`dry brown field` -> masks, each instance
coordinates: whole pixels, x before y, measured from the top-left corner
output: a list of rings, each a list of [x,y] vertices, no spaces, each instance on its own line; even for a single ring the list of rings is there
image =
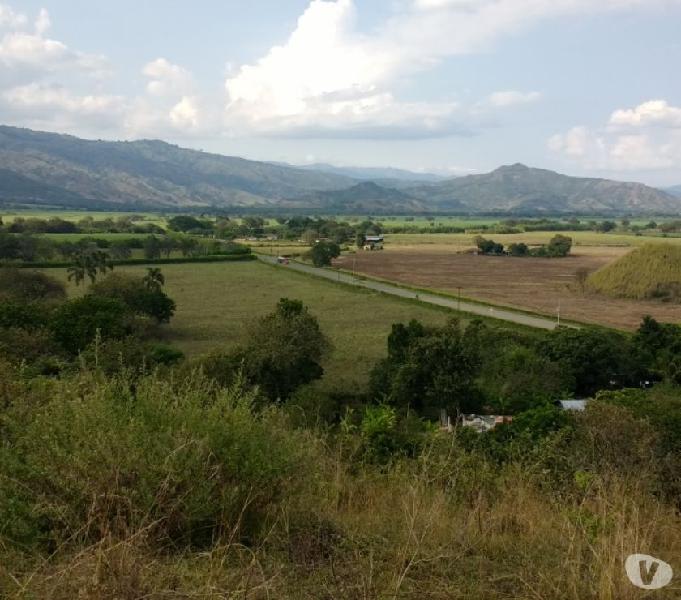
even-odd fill
[[[564,319],[630,330],[635,329],[646,314],[664,322],[681,322],[681,306],[652,301],[614,299],[583,292],[576,274],[581,270],[592,272],[632,250],[634,246],[614,245],[588,245],[574,247],[572,256],[556,259],[477,256],[462,251],[471,244],[455,244],[433,240],[430,244],[421,245],[406,243],[388,244],[386,250],[345,255],[336,261],[337,266],[350,270],[354,267],[358,273],[421,288],[425,288],[503,306],[556,316],[560,306],[560,314]]]

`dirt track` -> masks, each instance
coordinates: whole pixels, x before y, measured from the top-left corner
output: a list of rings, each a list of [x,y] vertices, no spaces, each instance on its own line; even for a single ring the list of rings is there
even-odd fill
[[[460,291],[463,296],[504,306],[529,310],[548,315],[556,316],[559,305],[562,317],[582,322],[601,324],[624,329],[635,329],[647,313],[664,322],[681,322],[681,306],[655,302],[612,299],[581,293],[575,276],[578,269],[596,270],[627,251],[623,249],[616,253],[609,249],[601,254],[591,251],[562,259],[491,257],[421,249],[414,251],[407,248],[396,248],[378,252],[358,252],[355,256],[343,256],[335,263],[343,268],[352,269],[354,260],[356,272],[418,287],[442,291],[455,295]]]

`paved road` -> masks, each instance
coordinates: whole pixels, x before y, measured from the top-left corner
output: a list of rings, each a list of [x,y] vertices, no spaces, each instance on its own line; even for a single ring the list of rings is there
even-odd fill
[[[503,320],[518,324],[536,328],[552,330],[557,327],[556,320],[538,316],[534,316],[506,309],[487,306],[466,301],[459,302],[456,298],[449,298],[422,292],[417,292],[386,283],[365,279],[360,279],[351,275],[328,269],[318,268],[292,261],[287,265],[281,265],[281,268],[303,272],[319,277],[405,298],[414,299],[425,303],[444,307],[476,315]],[[276,257],[262,255],[258,255],[259,259],[269,264],[278,265]]]

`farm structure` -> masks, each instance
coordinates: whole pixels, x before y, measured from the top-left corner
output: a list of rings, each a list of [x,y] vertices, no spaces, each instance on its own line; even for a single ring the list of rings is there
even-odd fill
[[[384,237],[381,235],[377,236],[365,236],[363,249],[367,251],[379,250],[383,250],[384,246]]]

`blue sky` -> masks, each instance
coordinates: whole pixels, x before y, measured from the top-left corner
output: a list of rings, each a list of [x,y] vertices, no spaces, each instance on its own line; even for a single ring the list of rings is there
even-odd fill
[[[0,0],[0,119],[2,123],[105,139],[161,138],[185,146],[251,158],[295,163],[328,162],[341,165],[390,166],[455,174],[488,171],[500,165],[519,162],[577,175],[604,176],[661,185],[681,184],[681,0],[306,0],[197,1]]]

